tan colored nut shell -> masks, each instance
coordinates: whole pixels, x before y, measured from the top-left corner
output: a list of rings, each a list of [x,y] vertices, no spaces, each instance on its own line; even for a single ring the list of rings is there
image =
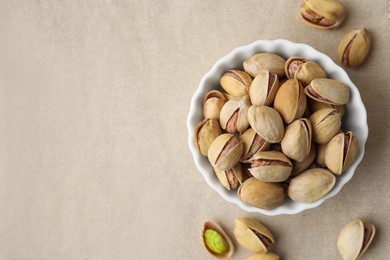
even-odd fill
[[[265,226],[255,219],[251,218],[240,218],[235,220],[234,234],[238,243],[247,250],[258,253],[264,253],[268,252],[268,247],[275,243],[272,233]],[[260,237],[257,235],[259,233]]]
[[[273,74],[277,74],[279,78],[284,77],[285,75],[284,69],[285,63],[285,59],[278,55],[271,53],[257,53],[244,61],[243,64],[244,70],[253,77],[255,77],[263,70],[267,70],[271,73]]]
[[[261,105],[271,105],[274,99],[275,95],[279,88],[279,81],[276,74],[272,74],[267,71],[260,71],[258,75],[253,80],[249,91],[250,95],[251,103],[258,106]]]
[[[357,219],[350,222],[345,226],[343,228],[340,232],[338,239],[337,244],[338,249],[344,260],[354,260],[359,258],[365,253],[372,241],[375,235],[376,230],[374,225],[364,222]],[[371,234],[364,234],[369,231]]]
[[[203,117],[212,119],[219,120],[219,115],[221,110],[227,99],[225,97],[221,92],[216,90],[212,90],[205,95],[203,109]]]
[[[325,143],[323,144],[317,144],[317,151],[316,162],[319,166],[324,167],[326,167],[325,162],[325,151],[328,144],[329,143]]]
[[[333,109],[329,108],[325,108],[317,111],[311,115],[309,119],[312,125],[312,129],[313,139],[315,143],[323,144],[328,142],[339,132],[341,124],[341,115]]]
[[[241,162],[245,163],[249,163],[249,161],[257,152],[266,150],[270,147],[270,143],[264,140],[259,136],[257,134],[252,128],[249,128],[239,137],[242,141],[244,146],[244,150]],[[255,140],[257,138],[258,142],[255,145]]]
[[[345,111],[345,105],[332,105],[317,101],[313,99],[309,98],[308,101],[308,106],[309,106],[312,113],[313,113],[323,108],[331,108],[335,109],[338,113],[340,113],[343,118]]]
[[[285,72],[287,79],[293,79],[295,75],[295,73],[301,65],[308,61],[307,60],[307,59],[297,56],[292,56],[286,61],[285,66]]]
[[[267,253],[256,253],[248,257],[247,260],[278,260],[280,259],[278,255],[277,255],[273,253],[269,252]]]
[[[301,17],[305,23],[314,28],[321,29],[329,29],[337,27],[342,23],[345,17],[345,11],[343,6],[336,0],[305,0],[305,3],[301,7]],[[316,13],[312,15],[318,19],[315,19],[318,22],[314,22],[306,18],[304,14],[307,10],[308,9]],[[321,17],[326,19],[319,19]]]
[[[262,181],[269,182],[281,182],[285,180],[290,176],[292,169],[292,163],[283,153],[274,151],[262,151],[253,156],[251,160],[252,164],[252,168],[249,168],[250,173],[256,178]],[[253,167],[253,163],[259,160],[267,162],[266,164],[255,167]],[[273,162],[278,162],[275,164],[271,163]],[[271,164],[267,165],[269,162]]]
[[[359,153],[359,144],[357,139],[355,135],[350,131],[346,133],[341,133],[332,138],[326,147],[324,159],[325,165],[334,173],[339,175],[350,167],[356,159]],[[349,140],[345,148],[346,139],[349,135]]]
[[[237,165],[230,169],[226,170],[221,170],[217,168],[214,167],[214,171],[217,177],[220,182],[227,190],[236,189],[237,189],[244,179],[242,170],[241,165],[239,162]]]
[[[307,96],[317,101],[333,105],[344,105],[349,102],[350,92],[348,86],[338,81],[332,79],[318,78],[312,81],[304,90]],[[313,96],[313,91],[316,92]]]
[[[307,169],[311,166],[315,159],[316,155],[316,149],[314,144],[312,144],[311,147],[309,154],[306,158],[306,159],[301,162],[293,161],[292,160],[293,165],[293,169],[291,173],[292,178],[293,177],[299,174]]]
[[[284,203],[285,197],[284,190],[282,186],[278,183],[271,183],[260,181],[253,177],[251,177],[245,181],[240,187],[237,192],[239,197],[241,201],[248,204],[259,208],[271,210],[279,206]]]
[[[281,86],[276,94],[274,101],[274,107],[279,113],[285,123],[288,124],[297,119],[302,117],[306,109],[306,96],[304,92],[303,88],[299,81],[295,79],[288,80]]]
[[[232,134],[237,133],[242,133],[249,127],[248,116],[247,117],[249,107],[251,106],[249,96],[243,96],[243,97],[227,101],[221,110],[220,115],[220,122],[221,128]],[[232,123],[230,121],[236,111],[237,115]]]
[[[296,161],[301,162],[305,160],[309,154],[311,146],[312,136],[312,131],[311,124],[309,120],[305,118],[301,118],[294,121],[286,127],[285,133],[283,138],[281,142],[282,152],[290,158]]]
[[[231,134],[222,134],[215,139],[211,145],[208,151],[208,158],[213,167],[215,167],[221,170],[227,170],[233,168],[239,161],[242,155],[243,150],[243,146],[242,141],[239,140]],[[227,147],[229,149],[226,151]]]
[[[345,34],[341,40],[339,44],[338,51],[338,57],[340,62],[343,66],[350,67],[355,67],[360,65],[366,58],[370,48],[371,44],[371,39],[370,35],[367,30],[368,29],[362,28],[364,29],[359,29],[353,30]]]
[[[220,225],[213,221],[209,220],[204,223],[203,226],[201,233],[201,240],[204,247],[209,254],[216,258],[221,259],[227,259],[231,257],[233,255],[234,251],[234,246],[230,238],[222,228]],[[225,240],[228,244],[229,248],[227,252],[223,254],[218,254],[209,249],[205,243],[204,234],[207,229],[211,229],[215,231],[221,235]]]
[[[327,76],[326,72],[322,69],[320,65],[312,61],[308,61],[304,63],[297,69],[297,70],[294,77],[299,80],[302,84],[302,85],[307,86],[313,80],[317,78],[327,78]]]
[[[254,131],[262,137],[262,138],[270,143],[277,143],[281,141],[283,137],[284,131],[284,127],[282,119],[278,112],[274,109],[266,106],[251,106],[248,111],[248,120],[250,125]]]
[[[291,180],[288,189],[288,194],[291,199],[297,202],[309,203],[317,201],[323,197],[334,187],[336,179],[334,175],[328,170],[319,168],[307,170],[295,177]]]
[[[222,131],[217,120],[211,119],[205,119],[199,123],[196,127],[194,133],[194,141],[195,145],[198,150],[203,156],[207,156],[208,150],[211,144],[218,136],[222,134]]]
[[[220,79],[220,83],[223,89],[229,94],[235,97],[240,97],[246,95],[248,95],[250,84],[251,86],[252,80],[251,76],[246,73],[246,72],[238,70],[227,70]]]

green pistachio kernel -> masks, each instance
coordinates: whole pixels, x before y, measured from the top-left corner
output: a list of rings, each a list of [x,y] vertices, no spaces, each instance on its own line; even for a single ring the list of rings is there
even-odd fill
[[[218,254],[223,254],[229,251],[229,246],[225,239],[222,236],[222,235],[215,231],[211,229],[206,229],[205,234],[204,232],[205,243],[208,248],[212,251]]]

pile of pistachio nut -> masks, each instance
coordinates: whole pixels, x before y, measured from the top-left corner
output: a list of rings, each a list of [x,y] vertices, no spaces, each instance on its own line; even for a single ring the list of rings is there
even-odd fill
[[[237,189],[238,198],[245,203],[263,209],[273,209],[284,203],[286,194],[295,202],[311,203],[324,197],[335,185],[336,175],[340,175],[352,165],[359,152],[359,145],[356,137],[352,131],[343,132],[340,128],[345,110],[345,104],[349,103],[350,91],[347,85],[327,77],[327,73],[315,62],[299,57],[290,57],[287,61],[281,56],[271,53],[257,53],[243,62],[244,71],[235,69],[227,70],[220,79],[220,84],[226,92],[212,90],[204,96],[203,114],[204,118],[195,128],[194,139],[196,147],[202,155],[207,156],[221,184],[228,190]]]

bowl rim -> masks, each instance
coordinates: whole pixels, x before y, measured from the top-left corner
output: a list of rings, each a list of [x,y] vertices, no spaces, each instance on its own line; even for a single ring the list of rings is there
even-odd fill
[[[305,210],[314,208],[320,205],[330,198],[336,195],[343,187],[354,175],[357,167],[363,159],[365,151],[365,147],[368,136],[367,113],[360,94],[359,90],[349,77],[345,70],[337,64],[329,57],[325,54],[304,43],[297,43],[283,39],[277,39],[273,40],[258,40],[247,45],[240,46],[234,49],[229,53],[218,60],[202,78],[196,90],[191,99],[189,112],[187,118],[188,140],[188,144],[196,166],[205,179],[208,185],[227,201],[235,204],[247,212],[256,212],[270,216],[287,214],[287,215],[300,213]],[[292,201],[293,204],[299,204],[300,207],[297,206],[290,209],[278,207],[271,210],[262,209],[246,204],[238,199],[230,198],[223,189],[222,185],[216,187],[210,177],[208,171],[199,163],[202,157],[196,148],[193,142],[195,128],[193,122],[197,112],[196,109],[199,98],[203,101],[202,93],[206,82],[211,79],[216,72],[218,68],[222,66],[241,52],[245,52],[252,49],[252,55],[259,52],[262,52],[257,50],[260,47],[273,49],[272,45],[277,46],[288,45],[297,48],[305,49],[315,54],[317,58],[325,63],[330,64],[344,78],[343,82],[356,90],[354,93],[358,105],[361,109],[360,116],[363,126],[362,133],[363,139],[358,141],[361,143],[359,155],[351,167],[347,170],[353,173],[341,179],[339,177],[336,184],[328,194],[316,202],[310,203],[299,203]],[[263,47],[265,46],[272,46],[270,47]],[[268,51],[261,51],[263,52],[270,52]]]

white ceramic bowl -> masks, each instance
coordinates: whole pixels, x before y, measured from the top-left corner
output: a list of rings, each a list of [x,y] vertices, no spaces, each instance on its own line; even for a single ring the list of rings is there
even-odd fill
[[[216,62],[209,72],[202,78],[198,88],[192,98],[190,109],[187,120],[188,134],[188,141],[196,166],[204,177],[209,186],[221,195],[226,200],[236,204],[248,212],[258,212],[266,215],[295,214],[307,209],[313,208],[318,206],[328,199],[336,195],[341,189],[352,177],[364,154],[364,149],[368,134],[367,118],[366,111],[357,88],[352,82],[345,71],[324,54],[305,44],[294,43],[286,40],[260,40],[251,44],[237,48]],[[329,78],[337,80],[344,83],[349,86],[351,92],[350,101],[346,107],[346,113],[342,121],[342,129],[346,131],[351,129],[357,137],[360,147],[360,152],[355,162],[348,170],[338,177],[334,187],[324,198],[312,203],[297,203],[287,198],[284,204],[279,207],[272,210],[267,210],[261,209],[245,204],[239,200],[235,191],[229,191],[224,188],[217,179],[211,166],[207,158],[200,155],[195,146],[193,138],[196,125],[202,120],[202,113],[203,99],[206,93],[213,89],[220,89],[219,79],[226,70],[234,68],[238,69],[242,69],[242,64],[245,59],[259,52],[264,52],[275,53],[287,59],[292,56],[300,56],[318,63],[327,73]]]

